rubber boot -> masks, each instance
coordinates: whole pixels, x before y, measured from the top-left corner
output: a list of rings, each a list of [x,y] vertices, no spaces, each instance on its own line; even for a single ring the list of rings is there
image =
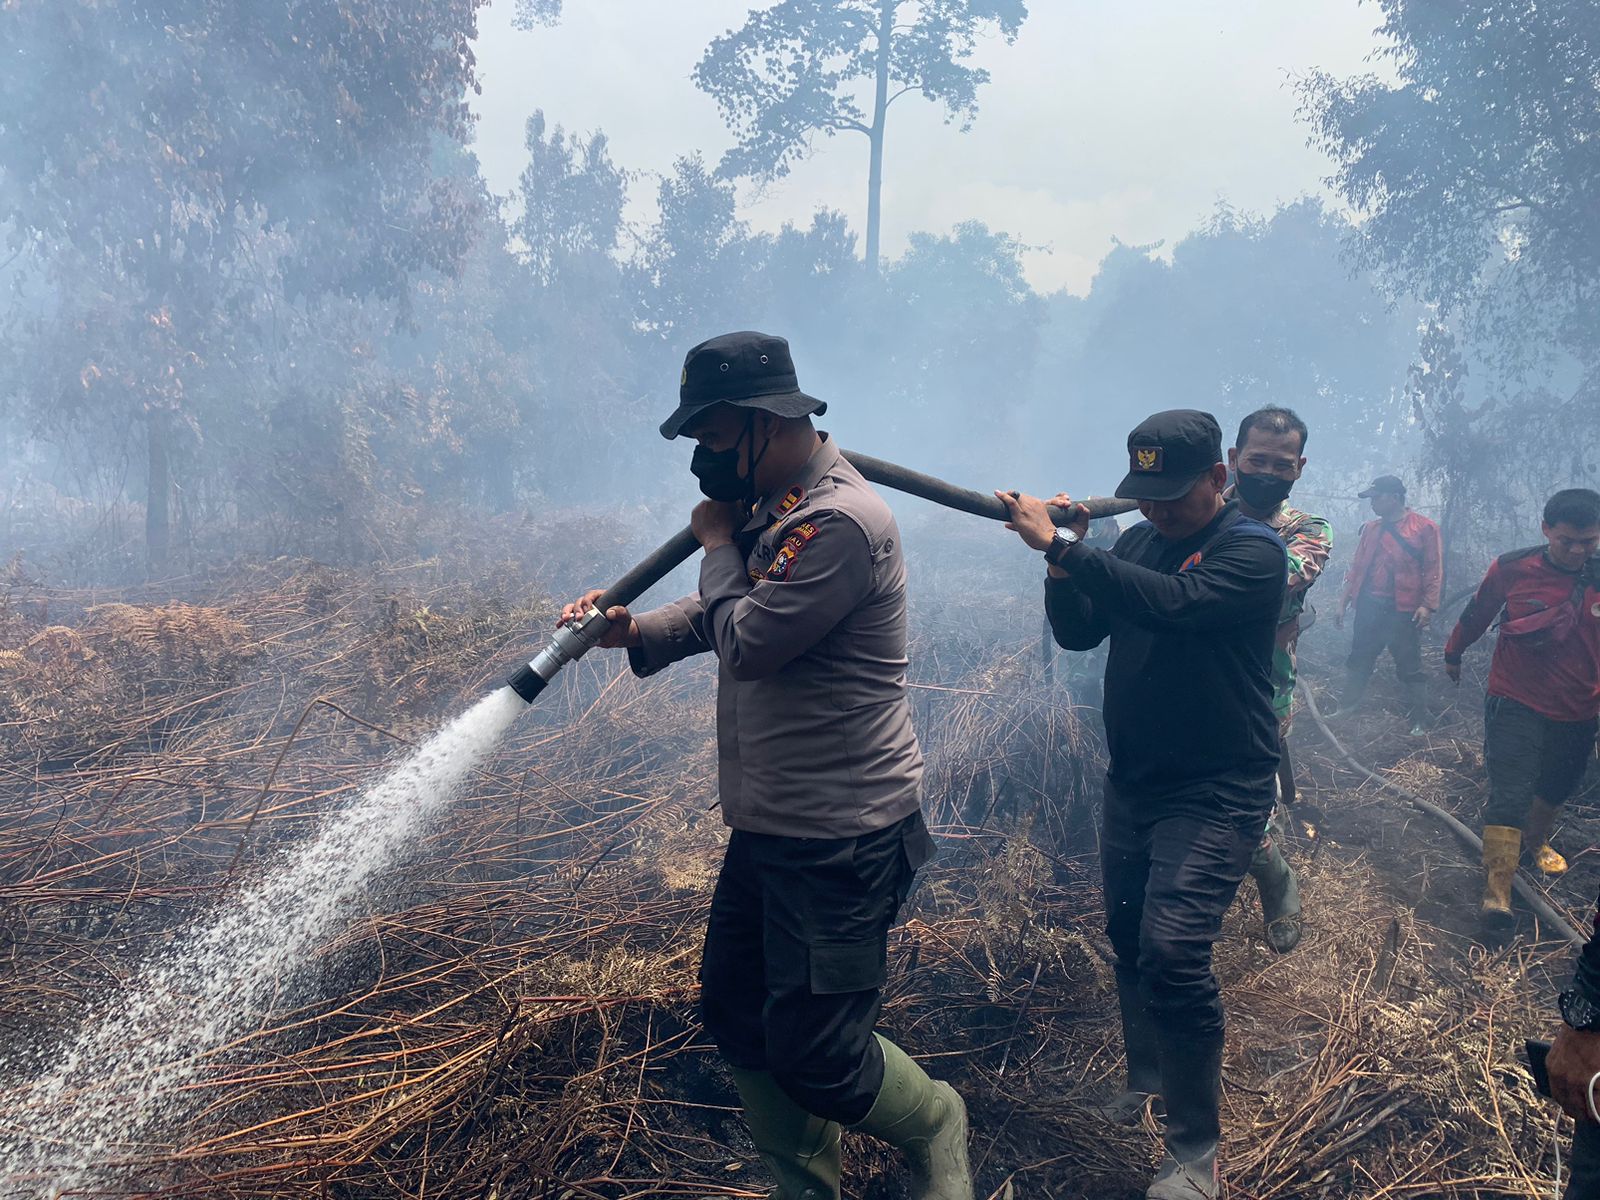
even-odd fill
[[[884,1059],[884,1082],[869,1114],[852,1129],[874,1136],[903,1152],[912,1173],[911,1200],[973,1200],[973,1187],[967,1152],[967,1116],[964,1101],[948,1083],[933,1080],[895,1044],[876,1034]]]
[[[1328,714],[1348,719],[1364,711],[1366,694],[1370,681],[1370,674],[1365,675],[1347,670],[1342,689],[1335,700],[1332,713]]]
[[[782,1200],[839,1200],[842,1171],[839,1125],[805,1111],[784,1091],[770,1072],[731,1068],[731,1072],[742,1101],[752,1140],[778,1185],[774,1195]]]
[[[1518,865],[1522,833],[1515,827],[1488,825],[1482,831],[1482,860],[1485,878],[1484,892],[1480,913],[1480,927],[1485,934],[1502,935],[1514,928],[1515,922],[1511,907],[1512,881]]]
[[[1144,1109],[1153,1096],[1159,1095],[1161,1082],[1158,1033],[1157,1026],[1139,990],[1136,970],[1119,965],[1115,971],[1127,1065],[1126,1086],[1104,1104],[1093,1107],[1091,1111],[1102,1119],[1117,1124],[1135,1124],[1140,1120]]]
[[[1262,906],[1266,939],[1277,953],[1284,954],[1295,948],[1302,935],[1302,907],[1296,878],[1292,869],[1283,855],[1277,837],[1270,833],[1253,854],[1249,870],[1256,883]]]
[[[1533,863],[1544,875],[1557,876],[1565,873],[1569,867],[1566,859],[1551,847],[1549,840],[1559,809],[1550,805],[1536,796],[1532,801],[1523,829],[1523,844],[1528,850]]]
[[[1165,1156],[1146,1195],[1147,1200],[1215,1200],[1221,1193],[1217,1157],[1221,1129],[1219,1112],[1223,1039],[1221,1033],[1198,1036],[1162,1027],[1161,1065],[1166,1107]]]
[[[1431,723],[1427,708],[1425,687],[1421,680],[1401,685],[1404,697],[1404,710],[1408,725],[1409,736],[1417,737],[1424,736],[1428,733]]]

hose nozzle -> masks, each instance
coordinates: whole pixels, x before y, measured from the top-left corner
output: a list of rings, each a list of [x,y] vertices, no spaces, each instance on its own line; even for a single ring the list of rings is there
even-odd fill
[[[580,617],[558,628],[545,648],[532,660],[511,676],[507,682],[520,698],[531,705],[561,668],[581,657],[597,645],[611,624],[599,608],[591,608]]]

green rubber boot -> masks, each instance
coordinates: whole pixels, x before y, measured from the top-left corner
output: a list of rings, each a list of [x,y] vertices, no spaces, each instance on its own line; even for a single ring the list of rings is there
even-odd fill
[[[912,1172],[911,1200],[973,1200],[973,1187],[967,1153],[967,1115],[963,1100],[948,1083],[932,1079],[895,1044],[880,1036],[876,1037],[884,1055],[884,1081],[870,1113],[853,1129],[877,1137],[904,1153]]]
[[[1257,849],[1252,859],[1249,870],[1257,885],[1262,907],[1267,940],[1277,953],[1284,954],[1295,948],[1301,938],[1303,924],[1301,900],[1296,879],[1292,869],[1283,855],[1276,833],[1269,834],[1265,844]]]
[[[842,1171],[839,1124],[810,1114],[793,1101],[769,1072],[730,1068],[745,1110],[746,1119],[753,1141],[777,1183],[776,1197],[780,1200],[839,1200]]]

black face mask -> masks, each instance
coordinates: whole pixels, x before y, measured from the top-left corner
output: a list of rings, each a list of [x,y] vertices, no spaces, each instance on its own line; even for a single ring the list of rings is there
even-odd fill
[[[697,446],[692,455],[690,469],[697,479],[701,492],[712,500],[722,502],[740,502],[748,506],[755,501],[754,472],[766,451],[766,445],[753,459],[751,465],[751,478],[747,480],[739,472],[740,449],[747,439],[753,443],[754,415],[747,419],[744,431],[733,447],[724,451],[712,451],[703,446]]]
[[[693,453],[690,469],[697,479],[702,493],[712,500],[726,502],[741,500],[747,495],[748,488],[746,482],[739,474],[739,445],[731,449],[715,453],[703,446],[697,446]]]
[[[1288,497],[1293,486],[1293,481],[1272,475],[1236,472],[1235,481],[1238,495],[1246,504],[1255,509],[1273,511]]]

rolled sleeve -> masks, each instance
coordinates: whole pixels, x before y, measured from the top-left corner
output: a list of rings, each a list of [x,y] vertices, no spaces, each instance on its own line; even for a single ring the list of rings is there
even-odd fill
[[[699,595],[692,595],[634,617],[641,639],[641,645],[628,649],[630,666],[636,676],[647,677],[682,659],[708,651],[712,648],[703,635],[703,605]]]
[[[1325,519],[1310,516],[1294,535],[1286,540],[1289,573],[1288,586],[1291,596],[1303,596],[1320,576],[1331,553],[1333,541],[1331,527]]]

